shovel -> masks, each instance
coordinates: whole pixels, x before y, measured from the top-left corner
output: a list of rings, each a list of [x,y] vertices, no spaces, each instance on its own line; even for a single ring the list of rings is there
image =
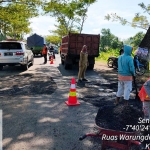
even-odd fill
[[[133,76],[133,80],[136,93],[135,100],[141,101],[139,96],[138,95],[137,86],[135,76]]]

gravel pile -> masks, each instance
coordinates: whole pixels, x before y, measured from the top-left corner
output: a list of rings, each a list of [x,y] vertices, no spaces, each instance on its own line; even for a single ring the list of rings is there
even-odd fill
[[[95,119],[96,125],[103,128],[115,130],[121,131],[134,132],[130,127],[127,131],[126,125],[130,125],[135,126],[133,125],[138,125],[139,118],[142,117],[143,117],[143,112],[136,108],[132,106],[123,106],[125,105],[111,106],[107,105],[107,106],[100,107],[97,114]]]
[[[52,77],[47,76],[43,76],[37,75],[38,76],[31,74],[25,74],[23,75],[15,75],[7,77],[4,77],[0,79],[0,85],[1,83],[0,92],[0,96],[11,95],[26,95],[43,94],[51,94],[56,90],[57,86]]]

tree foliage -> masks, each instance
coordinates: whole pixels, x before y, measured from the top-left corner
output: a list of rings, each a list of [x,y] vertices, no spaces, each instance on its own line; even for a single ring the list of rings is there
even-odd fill
[[[52,0],[49,2],[45,3],[44,7],[43,5],[43,9],[45,12],[45,14],[49,14],[50,16],[55,17],[56,20],[58,24],[56,25],[54,25],[58,28],[54,31],[53,32],[58,34],[59,36],[63,36],[69,33],[70,32],[79,32],[81,33],[83,29],[83,25],[85,20],[86,20],[87,16],[88,7],[95,2],[97,1],[95,0],[67,0],[69,1],[63,0]]]
[[[125,43],[133,46],[135,50],[136,48],[137,50],[137,48],[140,44],[145,35],[143,32],[139,32],[132,37],[128,38],[125,42]]]
[[[38,8],[43,2],[42,0],[13,0],[10,2],[4,3],[4,1],[0,1],[0,7],[1,11],[0,20],[0,28],[2,32],[8,35],[13,36],[20,38],[23,34],[28,33],[32,30],[29,27],[30,23],[29,19],[31,18],[39,15]]]
[[[119,16],[115,13],[110,13],[112,14],[107,14],[105,17],[106,20],[111,21],[109,20],[113,21],[117,21],[121,23],[123,25],[129,25],[133,27],[136,27],[141,28],[147,30],[150,24],[148,17],[143,15],[139,13],[136,13],[133,19],[131,20],[133,21],[129,21],[124,18]],[[150,5],[146,6],[144,3],[139,3],[141,4],[137,4],[144,10],[144,13],[148,13],[146,14],[150,15]]]
[[[118,39],[118,37],[117,37],[110,32],[110,29],[102,29],[101,31],[102,35],[101,33],[100,46],[100,50],[105,52],[110,49],[121,49],[123,45],[123,42]]]
[[[61,44],[61,38],[59,36],[55,36],[53,35],[51,36],[46,36],[45,39],[47,43],[53,44],[57,45],[57,46]]]

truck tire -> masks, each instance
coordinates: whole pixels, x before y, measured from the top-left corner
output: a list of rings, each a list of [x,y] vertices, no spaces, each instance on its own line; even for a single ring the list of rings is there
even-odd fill
[[[4,68],[2,67],[4,66],[0,65],[0,71]]]
[[[88,68],[89,70],[93,70],[94,68],[94,64],[89,64]]]
[[[61,64],[64,65],[64,61],[62,60],[61,59]]]
[[[66,70],[69,70],[69,64],[65,63],[64,66]]]
[[[70,70],[72,70],[72,64],[70,64],[69,67]]]

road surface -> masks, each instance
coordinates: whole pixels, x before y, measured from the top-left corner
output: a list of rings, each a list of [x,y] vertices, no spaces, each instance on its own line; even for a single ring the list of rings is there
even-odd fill
[[[101,148],[100,139],[94,139],[89,137],[83,141],[79,141],[79,137],[83,135],[88,132],[93,132],[95,121],[95,117],[97,113],[98,108],[84,101],[80,100],[80,94],[84,95],[84,88],[82,91],[82,86],[77,86],[77,99],[80,104],[79,106],[74,106],[70,107],[65,104],[65,101],[68,101],[68,96],[70,89],[70,83],[72,78],[77,79],[78,70],[76,66],[74,70],[64,70],[64,66],[60,65],[60,57],[58,53],[53,65],[48,62],[46,65],[43,65],[43,57],[36,57],[33,66],[28,69],[28,71],[22,71],[19,66],[15,67],[5,67],[0,73],[0,83],[3,87],[0,92],[0,108],[3,113],[3,150],[70,150],[96,150]],[[94,71],[87,71],[86,76],[88,80],[100,80],[99,75]],[[33,91],[30,94],[31,88],[30,79],[32,79],[32,83],[38,81],[41,86],[43,82],[48,83],[53,86],[53,90],[50,89],[46,83],[40,90],[38,85],[32,88]],[[7,96],[7,91],[13,88],[13,90]],[[44,88],[49,89],[49,92],[47,91],[44,93]],[[21,88],[25,90],[23,94]],[[44,94],[42,94],[40,92],[41,89]]]

